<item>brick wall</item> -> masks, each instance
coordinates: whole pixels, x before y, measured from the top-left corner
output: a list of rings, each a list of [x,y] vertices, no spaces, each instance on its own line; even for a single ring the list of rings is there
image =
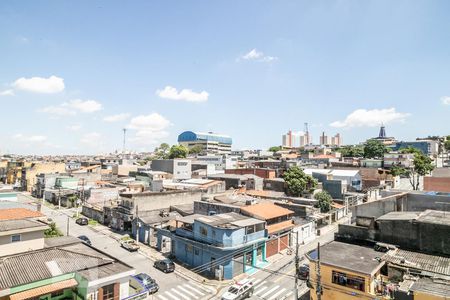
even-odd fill
[[[424,177],[424,190],[427,191],[446,192],[450,192],[450,177]]]

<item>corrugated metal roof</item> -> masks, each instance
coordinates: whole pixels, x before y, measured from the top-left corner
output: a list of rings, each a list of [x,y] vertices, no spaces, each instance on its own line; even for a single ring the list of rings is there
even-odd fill
[[[96,253],[100,256],[102,254],[95,251],[88,254],[87,249],[92,250],[91,248],[85,246],[79,250],[86,253],[75,252],[75,248],[48,248],[0,258],[0,289],[18,286],[29,283],[53,277],[56,274],[64,274],[86,269],[96,267],[103,264],[115,261],[104,257],[99,257],[92,255]]]
[[[14,294],[10,296],[10,300],[15,300],[28,299],[37,297],[57,291],[68,288],[74,287],[78,285],[78,283],[74,278],[58,282],[35,288],[18,293]]]
[[[450,276],[450,258],[409,251],[400,249],[396,251],[386,253],[382,259],[394,264],[399,265],[406,267],[442,275]]]

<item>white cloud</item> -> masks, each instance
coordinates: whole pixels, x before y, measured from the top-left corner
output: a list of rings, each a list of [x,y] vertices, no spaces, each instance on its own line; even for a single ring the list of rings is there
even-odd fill
[[[131,129],[135,129],[136,131],[135,135],[129,140],[138,144],[145,145],[157,144],[161,139],[166,137],[170,134],[166,131],[168,127],[172,125],[169,120],[157,113],[152,113],[148,115],[142,115],[135,117],[131,119],[129,124],[127,127]]]
[[[106,116],[102,119],[106,122],[116,122],[125,120],[129,118],[130,116],[130,114],[128,113],[123,113],[114,115]]]
[[[23,77],[16,80],[12,85],[15,89],[22,90],[30,92],[39,93],[49,94],[58,93],[63,91],[65,87],[64,83],[64,79],[56,76],[51,76],[48,78],[39,77],[25,78]]]
[[[159,97],[167,99],[176,100],[178,100],[190,102],[204,102],[208,101],[209,93],[205,91],[199,92],[195,92],[190,89],[184,89],[179,92],[176,88],[170,86],[166,86],[163,90],[157,90],[156,93]]]
[[[71,131],[77,131],[81,129],[83,127],[79,124],[75,124],[71,125],[66,127],[66,128]]]
[[[248,60],[264,62],[270,62],[274,61],[278,59],[277,57],[265,55],[263,52],[259,51],[255,48],[238,58],[238,61],[242,59],[243,60]]]
[[[339,128],[362,127],[364,126],[373,127],[379,126],[381,124],[387,124],[395,122],[404,122],[410,114],[406,113],[397,112],[395,108],[388,108],[386,109],[374,109],[370,110],[362,109],[358,109],[349,114],[343,121],[336,121],[330,124],[330,126]]]
[[[14,90],[10,89],[6,90],[0,92],[0,96],[13,96],[15,95]]]
[[[80,140],[81,143],[86,144],[90,144],[90,145],[94,144],[98,144],[100,139],[101,139],[102,135],[96,132],[91,132],[82,136],[82,137]]]
[[[102,110],[103,109],[102,104],[98,102],[95,100],[88,100],[74,99],[76,100],[72,100],[67,103],[61,104],[63,105],[83,113],[91,113]]]
[[[67,116],[76,115],[78,112],[83,113],[93,113],[103,109],[102,104],[94,100],[87,100],[75,99],[68,102],[63,103],[57,106],[49,106],[38,110],[38,112],[47,113],[56,116]]]
[[[20,133],[14,135],[13,138],[14,139],[21,142],[29,142],[38,143],[43,142],[47,140],[47,137],[42,135],[35,135],[27,136]]]
[[[441,97],[441,102],[445,105],[450,105],[450,96],[445,96]]]

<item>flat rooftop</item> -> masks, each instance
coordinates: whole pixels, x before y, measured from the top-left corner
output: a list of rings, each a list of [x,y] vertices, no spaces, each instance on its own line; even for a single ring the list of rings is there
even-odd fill
[[[417,219],[418,222],[435,224],[442,225],[450,226],[450,212],[434,210],[425,210],[425,211],[421,213]]]
[[[253,225],[257,224],[264,223],[264,221],[245,216],[232,212],[230,213],[220,214],[211,216],[207,216],[198,214],[187,216],[177,220],[186,223],[194,223],[194,221],[203,222],[201,223],[207,224],[213,227],[228,228],[239,228]]]
[[[384,263],[381,259],[382,253],[376,251],[372,248],[334,241],[320,247],[320,259],[321,263],[331,266],[335,266],[344,269],[357,273],[371,275],[382,267]],[[317,259],[317,250],[313,250],[307,254],[310,259]]]
[[[417,219],[420,214],[420,212],[390,212],[378,218],[377,217],[377,221],[386,221],[405,220],[413,220]]]

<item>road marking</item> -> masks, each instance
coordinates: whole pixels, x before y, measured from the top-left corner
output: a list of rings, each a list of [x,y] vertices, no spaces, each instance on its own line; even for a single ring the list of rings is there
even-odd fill
[[[190,291],[189,291],[181,286],[178,286],[179,289],[195,298],[198,299],[199,297]]]
[[[262,297],[260,298],[264,298],[265,297],[280,287],[277,285],[275,286],[264,294],[260,296]]]
[[[271,296],[273,297],[269,298],[269,300],[273,300],[274,299],[279,295],[283,293],[286,289],[284,288],[278,291],[278,292]]]
[[[173,299],[178,300],[179,300],[179,298],[172,295],[170,292],[166,291],[165,294]]]
[[[268,288],[265,286],[263,286],[263,287],[259,289],[259,290],[254,293],[255,295],[259,295],[258,294]]]
[[[178,291],[174,288],[172,288],[171,291],[177,294],[183,298],[187,300],[190,300],[190,298],[184,295],[180,292]]]
[[[253,285],[255,286],[261,281],[263,280],[261,279],[257,279],[253,281]]]
[[[165,297],[161,295],[158,295],[156,296],[163,300],[170,300]]]
[[[185,287],[191,289],[189,290],[194,290],[192,291],[196,292],[201,295],[204,296],[205,294],[194,288],[187,284],[184,284]]]
[[[284,298],[287,299],[293,294],[293,291],[290,291],[290,292],[286,294]]]

